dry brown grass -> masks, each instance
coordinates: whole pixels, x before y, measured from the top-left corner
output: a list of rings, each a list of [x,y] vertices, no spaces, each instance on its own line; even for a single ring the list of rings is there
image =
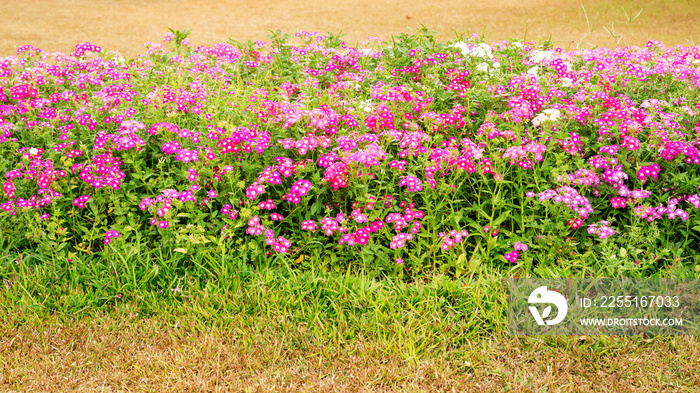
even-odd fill
[[[453,32],[481,32],[484,27],[488,42],[514,37],[522,38],[528,21],[528,39],[547,38],[551,33],[560,47],[566,48],[574,41],[581,41],[589,31],[581,5],[585,7],[594,32],[589,40],[601,45],[610,46],[616,43],[602,27],[611,28],[614,21],[616,30],[625,34],[619,45],[643,45],[650,39],[660,40],[668,44],[688,44],[688,38],[700,39],[700,2],[693,0],[575,0],[409,0],[400,2],[368,0],[307,1],[291,0],[72,0],[23,0],[0,2],[0,56],[13,55],[19,45],[31,44],[47,51],[71,52],[75,44],[87,41],[131,56],[141,53],[143,43],[147,41],[159,42],[169,26],[175,29],[193,29],[192,40],[194,44],[211,44],[225,41],[230,37],[238,40],[265,39],[268,30],[281,30],[290,34],[301,30],[337,33],[342,30],[351,44],[374,35],[387,40],[392,34],[407,32],[406,27],[417,28],[422,24],[439,31],[445,39],[453,38]],[[627,23],[622,13],[623,7],[628,13],[645,8],[640,17],[632,24]]]
[[[198,322],[184,320],[174,325],[162,319],[138,317],[125,308],[118,312],[63,322],[57,318],[16,326],[10,321],[0,325],[0,391],[105,391],[228,391],[273,392],[414,391],[625,392],[696,391],[700,385],[698,339],[693,337],[647,340],[620,338],[600,339],[485,337],[460,348],[415,362],[400,356],[386,356],[386,348],[376,347],[361,339],[343,347],[326,346],[306,340],[303,332],[271,324],[256,318],[237,321],[229,325],[196,329],[185,327]],[[296,349],[282,345],[277,339],[291,335],[297,344]]]

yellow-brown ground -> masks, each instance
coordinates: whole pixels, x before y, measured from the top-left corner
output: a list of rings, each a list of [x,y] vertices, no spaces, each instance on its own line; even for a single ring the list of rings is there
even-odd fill
[[[693,392],[700,385],[698,341],[696,337],[650,339],[606,338],[517,338],[505,336],[486,337],[471,341],[454,352],[416,360],[405,356],[387,355],[391,351],[373,343],[371,337],[343,347],[320,346],[307,338],[299,327],[270,324],[265,318],[253,317],[229,326],[192,329],[186,325],[198,323],[185,320],[174,324],[158,318],[138,317],[123,309],[117,312],[65,322],[56,319],[17,326],[0,322],[0,391],[78,392],[83,391],[106,392],[184,392],[207,391],[266,392],[421,392],[642,392]],[[290,341],[298,344],[296,349],[283,344]]]
[[[454,37],[453,32],[485,32],[488,42],[510,38],[523,38],[527,21],[527,39],[532,40],[553,36],[558,46],[566,49],[573,42],[586,41],[605,46],[614,46],[617,42],[603,28],[622,34],[619,45],[643,45],[650,39],[660,40],[668,45],[683,44],[700,40],[700,3],[696,0],[410,0],[403,1],[375,0],[260,0],[254,1],[232,0],[7,0],[0,2],[0,56],[13,55],[19,45],[30,44],[46,51],[71,52],[76,43],[88,42],[132,56],[141,53],[144,41],[160,42],[168,27],[181,30],[192,29],[192,44],[210,44],[226,41],[229,37],[241,41],[266,39],[267,30],[280,30],[286,33],[294,33],[300,30],[337,33],[342,30],[348,42],[353,44],[372,36],[388,39],[393,34],[408,32],[407,26],[414,30],[422,24],[441,33],[441,38],[450,39]],[[630,16],[642,10],[642,14],[634,22],[628,23],[625,12]],[[590,23],[589,31],[582,5],[585,9]]]

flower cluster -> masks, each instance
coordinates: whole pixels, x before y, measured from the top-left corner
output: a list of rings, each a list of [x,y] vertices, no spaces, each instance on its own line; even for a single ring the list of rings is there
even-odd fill
[[[420,192],[422,189],[421,180],[416,177],[410,176],[406,176],[401,179],[399,183],[400,186],[407,186],[409,192]]]
[[[312,186],[310,181],[304,179],[300,179],[295,182],[288,194],[282,197],[283,201],[285,199],[290,202],[294,204],[299,204],[301,200],[301,197],[305,196],[308,193]]]
[[[260,218],[256,215],[248,220],[248,226],[246,232],[247,234],[252,235],[262,235],[266,228],[260,223]]]
[[[265,231],[266,240],[266,244],[272,247],[275,252],[280,253],[287,253],[290,246],[291,246],[291,242],[283,236],[279,236],[276,238],[273,230],[269,229]]]
[[[577,190],[568,186],[563,186],[556,190],[549,189],[538,194],[539,200],[544,201],[550,199],[554,202],[563,203],[579,215],[582,219],[587,219],[590,214],[592,214],[594,210],[587,198],[579,194]]]
[[[104,244],[107,245],[115,238],[119,238],[120,237],[120,233],[114,230],[107,230],[105,234]]]
[[[637,176],[643,185],[646,181],[647,177],[651,176],[655,180],[656,180],[661,169],[657,162],[649,165],[641,167],[637,172]]]
[[[592,235],[593,234],[597,234],[600,239],[604,239],[615,234],[615,230],[609,226],[611,222],[603,220],[597,223],[590,224],[588,227],[588,233]]]
[[[694,239],[697,231],[692,221],[700,207],[697,184],[700,161],[700,95],[698,87],[700,56],[697,48],[665,47],[654,41],[644,48],[605,48],[567,52],[516,41],[487,44],[477,36],[444,45],[413,47],[410,40],[390,49],[373,39],[357,48],[315,33],[301,33],[281,46],[256,41],[249,50],[224,43],[187,49],[181,35],[166,34],[163,44],[147,43],[147,52],[127,62],[123,57],[95,55],[102,49],[89,43],[79,44],[72,56],[22,46],[16,56],[0,59],[0,159],[4,172],[0,208],[16,238],[36,243],[35,233],[53,232],[57,222],[69,222],[64,239],[75,246],[100,239],[80,239],[85,227],[101,228],[110,221],[104,244],[123,233],[125,242],[141,229],[149,242],[184,242],[198,232],[206,239],[219,234],[242,245],[241,236],[265,236],[265,254],[294,252],[291,245],[315,247],[328,251],[389,248],[398,264],[410,253],[413,239],[431,253],[449,252],[458,245],[468,254],[480,247],[466,230],[452,229],[451,224],[484,229],[491,259],[503,253],[507,262],[518,263],[536,229],[576,239],[573,252],[585,253],[586,237],[610,238],[616,232],[604,218],[613,216],[621,229],[636,221],[661,221],[669,239]],[[509,219],[493,229],[488,208]],[[662,79],[665,86],[649,96],[648,84]],[[87,222],[92,217],[107,217],[107,221]],[[439,233],[438,241],[423,238]]]
[[[301,223],[301,229],[307,231],[314,232],[319,228],[314,220],[306,220]]]
[[[400,233],[396,234],[398,235],[393,236],[392,240],[390,243],[390,248],[392,249],[396,249],[401,248],[405,246],[405,242],[413,240],[413,238],[412,234]]]
[[[73,205],[74,205],[81,209],[86,207],[86,203],[90,198],[89,194],[84,196],[79,197],[75,199],[74,198]]]
[[[458,231],[456,230],[452,230],[448,233],[441,232],[437,235],[442,239],[442,243],[440,247],[442,251],[448,251],[457,244],[460,243],[469,236],[469,232],[465,230]]]
[[[528,250],[528,246],[526,244],[519,242],[521,241],[516,241],[514,245],[512,250],[504,254],[504,259],[509,262],[512,263],[517,263],[518,260],[521,252],[524,252]]]

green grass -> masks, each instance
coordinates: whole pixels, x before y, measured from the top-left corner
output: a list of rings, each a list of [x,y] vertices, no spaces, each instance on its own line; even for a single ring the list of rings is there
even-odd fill
[[[0,325],[0,387],[21,390],[52,390],[71,391],[104,389],[146,391],[225,390],[254,391],[581,391],[693,391],[700,382],[696,371],[700,363],[700,348],[696,337],[513,337],[506,332],[507,291],[504,281],[508,275],[563,274],[557,267],[549,267],[549,273],[525,268],[508,272],[483,264],[459,278],[433,274],[412,282],[364,275],[359,269],[318,271],[273,261],[263,264],[247,261],[245,255],[219,255],[162,254],[160,250],[135,248],[115,250],[58,261],[37,253],[9,254],[1,259],[0,314],[7,316]]]
[[[0,259],[0,314],[7,317],[0,324],[0,389],[70,391],[111,389],[145,391],[227,390],[250,391],[562,391],[696,391],[700,353],[697,337],[658,337],[512,336],[507,333],[507,289],[504,281],[509,277],[549,277],[621,274],[624,267],[613,255],[603,256],[596,265],[584,266],[574,261],[520,265],[506,268],[489,263],[471,263],[460,278],[436,272],[411,278],[369,276],[359,263],[343,268],[301,261],[287,265],[288,259],[250,260],[248,254],[183,253],[143,247],[137,240],[133,246],[71,256],[70,260],[43,255],[41,251],[18,253],[7,247]],[[688,266],[670,264],[658,272],[665,276],[693,276]]]
[[[505,329],[507,293],[499,275],[482,268],[478,275],[455,279],[439,275],[414,282],[373,278],[349,272],[326,272],[302,271],[288,267],[254,267],[234,257],[220,261],[193,261],[192,273],[177,274],[188,265],[177,259],[151,259],[148,254],[122,255],[110,264],[102,258],[85,261],[44,262],[30,255],[18,263],[4,259],[6,281],[11,288],[0,291],[0,313],[15,315],[17,324],[28,318],[48,318],[53,314],[64,320],[83,317],[97,311],[108,311],[128,303],[133,311],[144,316],[165,316],[199,328],[228,325],[243,318],[262,318],[272,324],[288,329],[303,328],[311,341],[321,345],[340,345],[362,337],[391,348],[392,353],[418,359],[426,354],[463,344],[464,340]],[[287,345],[296,346],[293,340]],[[112,268],[117,274],[108,273]]]

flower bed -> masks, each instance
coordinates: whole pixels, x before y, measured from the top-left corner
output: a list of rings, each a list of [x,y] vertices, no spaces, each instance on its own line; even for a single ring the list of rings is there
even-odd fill
[[[0,59],[0,168],[4,174],[1,229],[6,244],[20,250],[32,248],[61,258],[142,243],[182,252],[236,252],[253,261],[287,256],[296,263],[334,266],[358,260],[376,271],[416,272],[437,267],[459,274],[487,261],[504,266],[558,263],[614,262],[628,270],[655,272],[666,262],[698,263],[700,160],[700,47],[672,47],[651,40],[647,46],[567,52],[528,42],[498,42],[487,46],[477,35],[439,44],[426,29],[414,36],[400,35],[387,44],[373,38],[353,48],[337,37],[301,32],[292,37],[273,33],[270,42],[224,43],[191,49],[183,32],[168,33],[162,43],[147,43],[145,54],[129,60],[88,43],[78,45],[74,54],[44,53],[30,46],[19,47],[17,55]]]

